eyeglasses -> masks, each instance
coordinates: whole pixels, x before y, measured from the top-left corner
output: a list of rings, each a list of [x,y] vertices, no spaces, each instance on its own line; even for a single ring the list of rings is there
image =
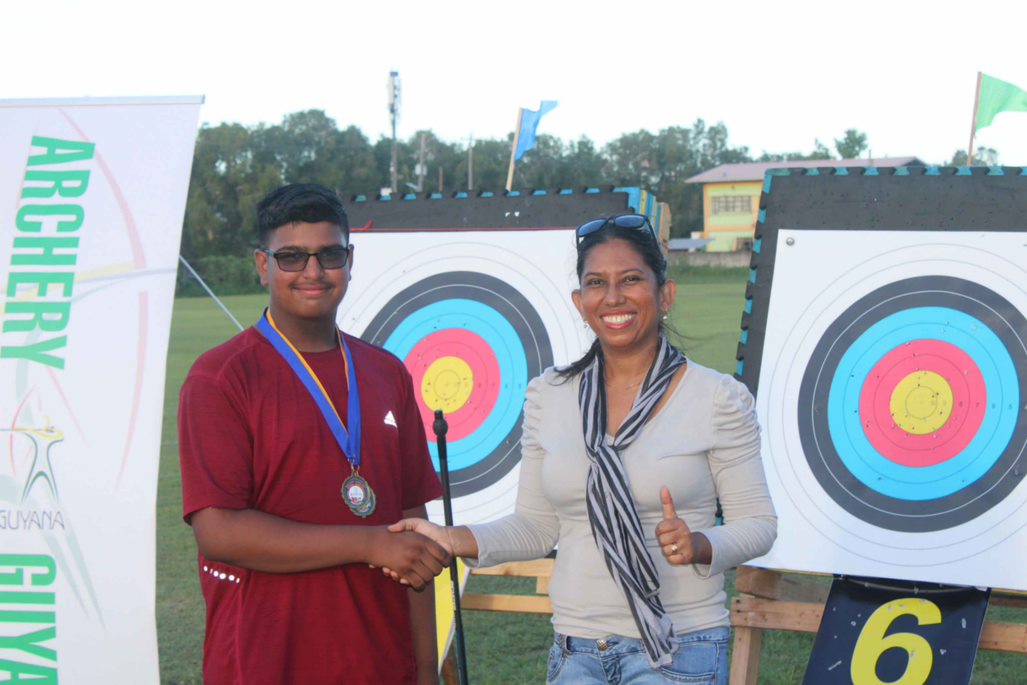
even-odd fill
[[[321,267],[326,270],[339,269],[346,265],[351,246],[339,246],[325,249],[315,253],[287,250],[275,252],[269,249],[262,249],[269,257],[273,257],[282,271],[289,272],[299,272],[305,270],[310,257],[315,257]]]
[[[655,230],[647,217],[640,214],[625,214],[616,216],[591,220],[579,226],[576,231],[576,237],[578,245],[585,237],[602,230],[611,225],[621,228],[647,231],[658,244],[658,237]]]

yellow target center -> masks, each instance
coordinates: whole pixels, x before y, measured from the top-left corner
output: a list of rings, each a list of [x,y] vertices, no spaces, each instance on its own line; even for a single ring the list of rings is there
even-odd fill
[[[903,378],[896,386],[892,394],[890,404],[891,414],[896,425],[908,433],[915,435],[926,435],[937,431],[946,423],[951,414],[953,402],[953,391],[947,380],[938,374],[930,371],[918,371]]]
[[[458,357],[441,357],[431,364],[423,376],[421,387],[422,398],[426,406],[433,410],[441,409],[448,415],[461,408],[471,396],[474,382],[473,373],[469,365]]]

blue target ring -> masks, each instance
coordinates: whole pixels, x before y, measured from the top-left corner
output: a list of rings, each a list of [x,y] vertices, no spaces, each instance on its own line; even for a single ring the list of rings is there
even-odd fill
[[[456,298],[434,302],[415,312],[401,322],[385,340],[384,347],[401,359],[405,359],[415,345],[428,335],[438,331],[453,328],[471,330],[485,340],[493,351],[499,365],[502,387],[497,402],[479,428],[463,439],[448,442],[449,468],[459,470],[472,466],[482,454],[491,453],[510,433],[520,421],[523,399],[529,377],[527,361],[516,330],[502,315],[490,306],[471,300]],[[428,445],[437,469],[439,465],[437,447],[433,441]]]
[[[1027,473],[1027,411],[1021,406],[1027,397],[1027,320],[1015,306],[991,289],[963,279],[939,275],[904,279],[877,289],[857,300],[828,326],[814,348],[799,387],[798,433],[808,465],[822,489],[843,509],[864,522],[885,529],[906,532],[927,532],[948,529],[974,520],[1011,494]],[[986,403],[983,419],[965,448],[947,459],[925,466],[907,466],[881,452],[888,444],[871,445],[861,424],[860,397],[873,367],[887,355],[903,356],[903,346],[923,340],[938,341],[958,349],[981,373],[985,397],[973,399]]]
[[[847,349],[839,362],[830,386],[828,405],[828,422],[842,463],[862,484],[886,496],[914,500],[929,500],[953,494],[984,476],[994,465],[1015,429],[1018,416],[1019,392],[1013,360],[998,336],[976,318],[957,310],[939,307],[917,307],[887,316],[870,327]],[[933,466],[911,468],[887,459],[868,440],[861,424],[859,400],[863,385],[871,370],[884,356],[913,339],[931,339],[949,343],[967,353],[976,363],[986,384],[987,398],[984,421],[970,444],[956,456]]]
[[[460,439],[447,443],[451,492],[455,498],[482,491],[499,481],[519,463],[524,394],[528,382],[553,364],[552,346],[541,317],[523,294],[505,282],[491,276],[476,272],[457,271],[437,274],[411,284],[389,299],[360,335],[364,340],[384,348],[403,359],[421,342],[442,331],[467,331],[484,340],[496,358],[501,385],[498,396],[489,413],[473,432]],[[428,430],[431,454],[438,467],[437,448]]]

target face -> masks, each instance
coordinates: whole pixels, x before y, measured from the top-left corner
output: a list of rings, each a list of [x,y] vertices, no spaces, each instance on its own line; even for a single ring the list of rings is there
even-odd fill
[[[1026,583],[1010,560],[1027,561],[1027,305],[1027,263],[1010,257],[1023,253],[1023,234],[898,232],[817,230],[780,230],[760,370],[757,409],[763,428],[764,465],[779,521],[777,542],[760,563],[769,567],[1018,589]]]
[[[522,294],[496,278],[475,272],[442,273],[412,284],[392,298],[368,326],[361,337],[396,354],[412,373],[423,420],[430,435],[434,409],[444,410],[449,426],[447,436],[451,491],[457,497],[488,487],[502,478],[518,463],[523,399],[528,381],[553,364],[552,344],[537,312]],[[434,442],[429,445],[438,469],[438,447]]]
[[[442,409],[447,422],[447,461],[454,519],[458,524],[488,521],[512,511],[516,495],[525,391],[528,382],[550,366],[564,364],[580,356],[590,342],[569,296],[575,286],[573,231],[532,231],[355,233],[355,273],[341,311],[340,327],[395,354],[409,370],[432,458],[439,469],[439,449],[432,429],[435,409]],[[441,506],[429,503],[429,515],[440,520]]]
[[[901,280],[873,291],[845,310],[827,329],[814,350],[799,391],[799,433],[808,464],[823,489],[843,508],[867,523],[898,531],[935,531],[971,521],[1011,493],[1025,475],[1021,462],[1027,437],[1027,424],[1020,409],[1021,399],[1027,397],[1027,380],[1017,369],[1027,369],[1027,357],[1020,337],[1027,328],[1023,315],[992,290],[968,281],[942,275]]]

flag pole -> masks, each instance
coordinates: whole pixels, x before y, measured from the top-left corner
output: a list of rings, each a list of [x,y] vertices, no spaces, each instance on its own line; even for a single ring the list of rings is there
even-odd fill
[[[470,192],[473,188],[473,148],[474,146],[473,133],[469,134],[468,151],[468,162],[467,167],[468,171],[467,176],[467,188]]]
[[[968,153],[968,158],[967,165],[971,167],[973,163],[974,141],[979,101],[982,77],[982,72],[978,71],[977,76],[971,131]]]
[[[512,190],[512,186],[515,163],[515,156],[518,145],[523,113],[523,108],[518,108],[518,118],[511,153],[507,179],[506,184],[506,189],[508,192]]]

